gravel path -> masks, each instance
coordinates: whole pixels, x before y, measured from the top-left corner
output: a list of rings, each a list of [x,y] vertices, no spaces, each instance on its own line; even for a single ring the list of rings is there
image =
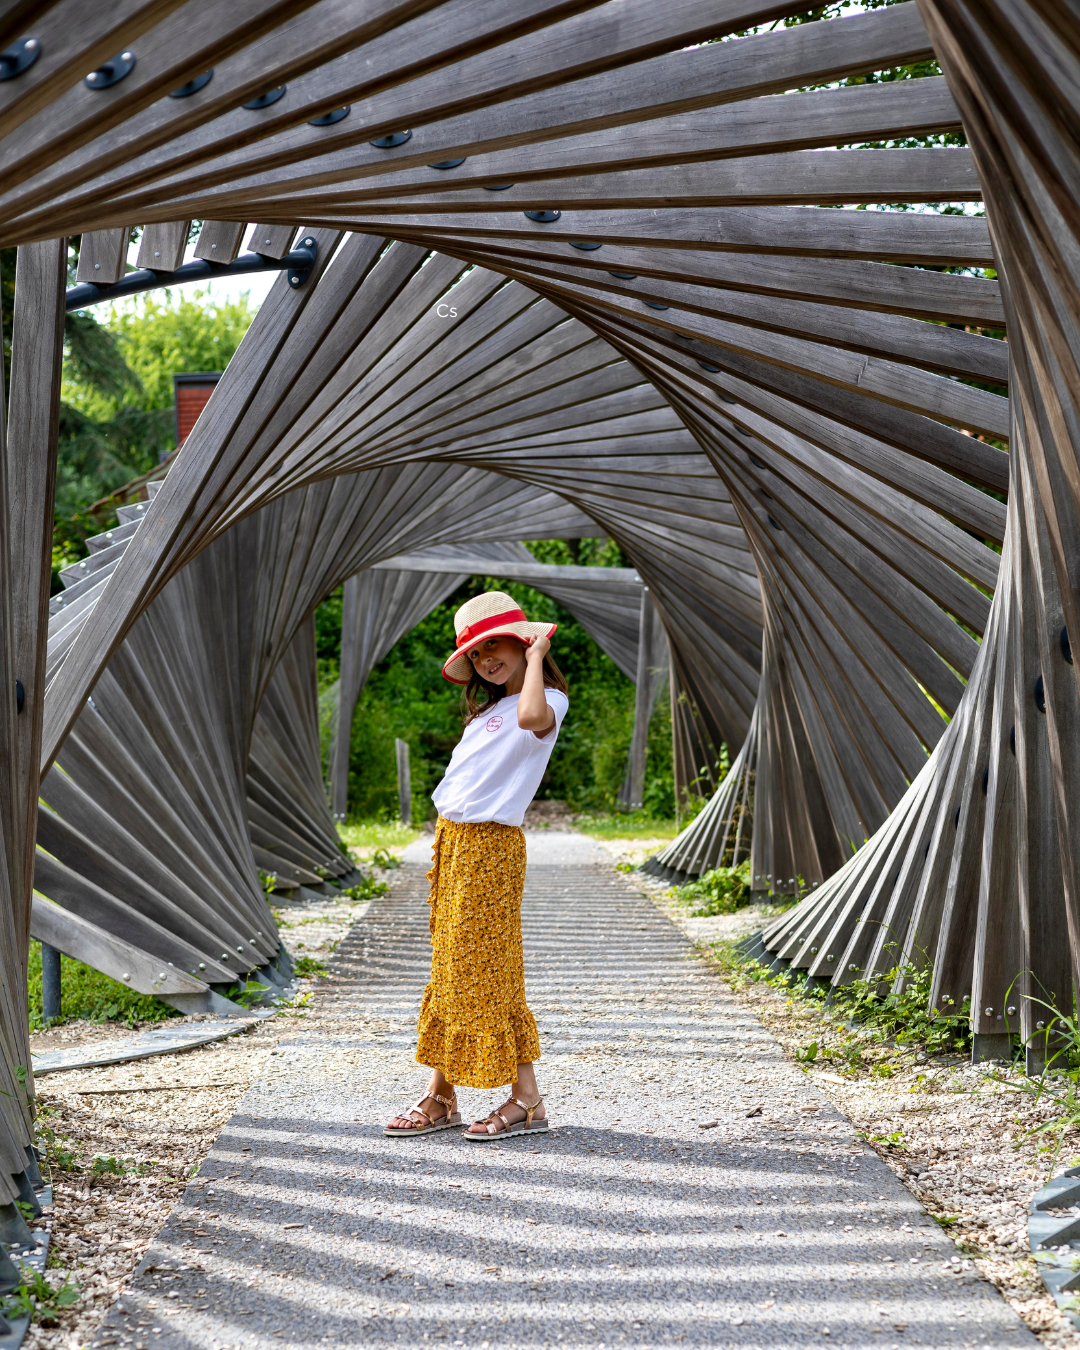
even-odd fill
[[[559,1346],[709,1346],[1034,1347],[1039,1344],[987,1283],[950,1267],[954,1245],[750,1013],[739,1008],[681,933],[580,835],[530,834],[525,911],[527,985],[545,1049],[539,1071],[555,1130],[546,1138],[475,1147],[452,1131],[417,1140],[383,1139],[380,1123],[420,1093],[424,1073],[413,1061],[415,1016],[430,957],[422,862],[429,840],[411,850],[390,895],[374,903],[343,943],[314,1012],[278,1045],[274,1069],[250,1090],[93,1343],[159,1350],[323,1344],[419,1346],[431,1339],[482,1350]],[[472,1117],[497,1104],[498,1094],[462,1089],[462,1111]]]

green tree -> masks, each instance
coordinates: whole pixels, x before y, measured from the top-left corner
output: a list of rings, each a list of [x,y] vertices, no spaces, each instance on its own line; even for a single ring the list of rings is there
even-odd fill
[[[115,516],[98,512],[88,517],[86,509],[137,476],[148,472],[175,448],[172,375],[177,373],[225,369],[255,314],[246,297],[214,305],[207,291],[166,292],[141,297],[129,308],[100,319],[91,309],[67,315],[54,538],[54,569],[83,557],[86,536],[109,526]]]
[[[235,301],[213,302],[208,290],[191,292],[167,290],[139,296],[130,307],[110,315],[102,325],[115,340],[116,348],[134,378],[134,387],[107,387],[90,373],[78,370],[70,362],[65,374],[64,397],[70,404],[97,421],[114,417],[122,406],[149,411],[172,409],[174,373],[224,370],[255,315],[246,295]]]
[[[440,667],[454,644],[453,614],[469,597],[491,589],[507,590],[531,617],[559,623],[552,653],[569,682],[571,708],[538,796],[563,800],[576,809],[612,811],[624,778],[633,724],[635,688],[563,606],[528,586],[480,576],[472,578],[397,643],[370,676],[359,701],[351,732],[349,801],[351,815],[358,820],[395,818],[397,807],[394,737],[409,741],[415,819],[422,820],[434,813],[429,796],[441,777],[461,733],[460,690],[443,679]],[[662,696],[652,719],[648,746],[646,804],[651,814],[670,818],[675,813],[668,699]],[[626,566],[615,543],[596,540],[549,540],[527,545],[542,562]],[[328,598],[315,614],[321,691],[330,688],[338,677],[341,625],[341,591]]]

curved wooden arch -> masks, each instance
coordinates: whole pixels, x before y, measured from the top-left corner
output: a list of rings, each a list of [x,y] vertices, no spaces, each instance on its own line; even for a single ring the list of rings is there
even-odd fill
[[[969,970],[979,1038],[1006,1035],[1008,973],[1041,943],[1078,952],[1072,792],[1077,686],[1061,635],[1076,631],[1077,442],[1075,89],[1064,72],[1078,49],[1075,15],[1021,0],[977,6],[934,0],[732,38],[793,8],[751,1],[500,6],[377,4],[342,22],[330,2],[221,11],[136,3],[70,23],[75,0],[6,12],[7,39],[40,24],[41,57],[0,89],[0,243],[21,245],[11,397],[3,459],[9,546],[0,609],[7,688],[24,685],[24,714],[0,708],[0,747],[12,768],[2,816],[12,928],[1,936],[0,989],[10,1014],[0,1075],[17,1076],[36,784],[139,616],[232,525],[322,479],[413,462],[489,470],[567,499],[624,544],[652,594],[671,643],[683,760],[708,772],[721,744],[741,745],[756,709],[753,867],[773,883],[822,879],[854,843],[857,856],[792,914],[780,958],[834,980],[877,965],[865,922],[855,949],[805,952],[804,915],[830,933],[870,903],[910,924],[957,998]],[[43,621],[63,289],[62,235],[82,232],[87,267],[122,259],[123,229],[140,220],[163,253],[190,216],[206,217],[204,252],[228,255],[253,217],[281,249],[301,224],[321,255],[306,285],[275,290],[86,622],[67,626],[46,669]],[[937,56],[945,77],[811,88]],[[988,218],[828,206],[982,201]],[[138,60],[126,78],[93,90],[81,75],[128,44]],[[860,148],[963,127],[970,148]],[[11,1142],[28,1140],[25,1112],[3,1106]],[[435,306],[454,290],[464,303],[450,331]],[[213,80],[186,98],[167,96],[213,65]],[[289,86],[281,99],[244,109],[270,82]],[[1064,1000],[1062,974],[1046,969],[1042,986]],[[310,122],[347,102],[350,115],[323,127]],[[19,1166],[18,1147],[0,1141],[5,1168]],[[962,273],[994,266],[999,280]]]

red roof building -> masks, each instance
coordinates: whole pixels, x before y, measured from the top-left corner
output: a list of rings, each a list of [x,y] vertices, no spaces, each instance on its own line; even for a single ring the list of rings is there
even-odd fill
[[[176,424],[176,440],[178,449],[182,446],[221,377],[221,372],[199,372],[193,373],[173,374]]]

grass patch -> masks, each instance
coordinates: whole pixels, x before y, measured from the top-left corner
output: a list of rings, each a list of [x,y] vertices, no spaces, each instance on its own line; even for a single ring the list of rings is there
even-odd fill
[[[866,1072],[888,1078],[893,1072],[889,1062],[908,1051],[929,1056],[969,1052],[971,1045],[969,999],[955,1012],[942,1013],[928,1006],[933,970],[903,963],[874,980],[858,980],[840,988],[816,987],[800,975],[793,977],[787,970],[774,974],[767,967],[747,958],[735,942],[710,943],[710,950],[728,980],[738,989],[758,983],[821,1006],[817,1015],[822,1027],[815,1040],[795,1051],[795,1059],[805,1070],[826,1065],[847,1074]],[[824,1007],[825,997],[831,995],[831,1003]]]
[[[182,1015],[153,996],[143,995],[82,963],[61,955],[61,1022],[84,1020],[101,1023],[116,1021],[132,1028],[140,1023],[159,1022]],[[43,1030],[40,943],[31,942],[28,977],[29,1023],[30,1031]]]
[[[623,813],[588,813],[577,816],[574,820],[574,828],[584,834],[597,839],[647,838],[672,839],[680,832],[674,820],[650,816],[642,812]]]
[[[338,823],[338,833],[343,843],[351,850],[376,850],[382,848],[404,848],[420,836],[421,831],[398,821],[353,821],[346,823]]]

